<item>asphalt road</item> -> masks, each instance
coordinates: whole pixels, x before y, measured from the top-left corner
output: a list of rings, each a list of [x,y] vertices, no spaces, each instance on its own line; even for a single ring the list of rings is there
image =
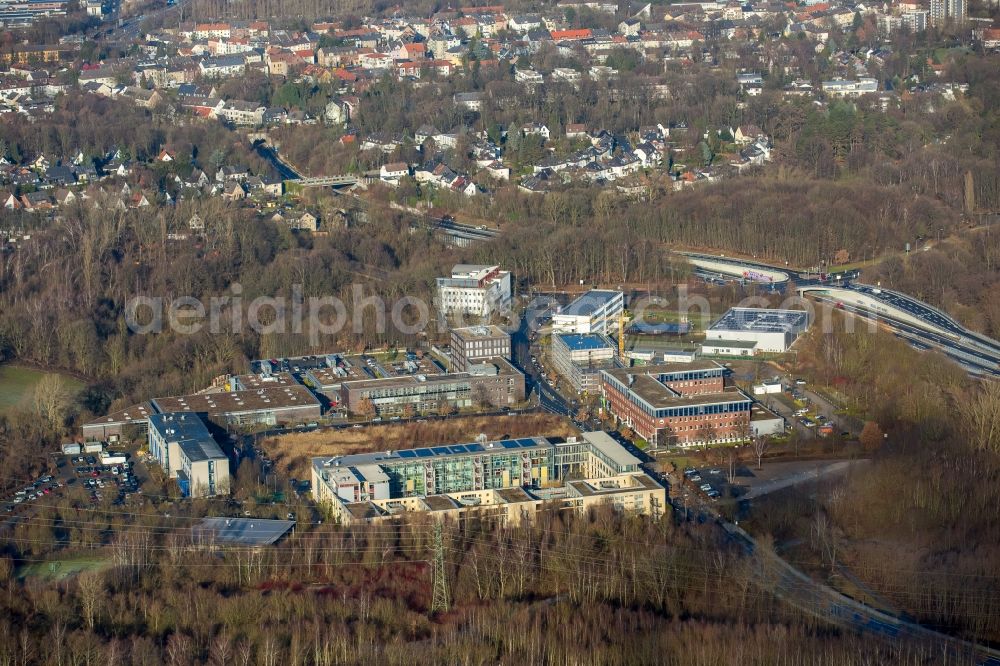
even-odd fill
[[[980,347],[972,345],[944,334],[935,333],[926,329],[902,322],[882,314],[875,314],[843,303],[839,308],[862,318],[877,321],[896,332],[903,339],[914,344],[915,349],[925,350],[933,348],[940,350],[972,373],[1000,376],[1000,353],[992,354]],[[817,296],[820,301],[833,302],[833,299]]]
[[[895,291],[852,282],[848,279],[820,281],[804,273],[795,272],[786,267],[775,266],[758,262],[703,254],[687,254],[743,268],[775,270],[787,272],[796,287],[813,286],[828,284],[854,291],[898,309],[919,319],[933,330],[929,330],[880,314],[876,315],[845,304],[837,306],[844,310],[868,318],[874,318],[900,334],[905,339],[915,343],[915,348],[938,348],[973,374],[1000,376],[1000,342],[988,338],[966,328],[944,312],[911,296]],[[711,277],[711,272],[701,272],[707,277]],[[835,299],[816,297],[829,302]]]
[[[852,467],[864,461],[860,460],[840,461],[830,463],[807,463],[808,468],[790,475],[782,476],[768,480],[753,479],[749,482],[750,490],[739,499],[752,499],[827,476],[842,474]],[[746,483],[747,479],[741,477],[740,482]]]
[[[938,653],[956,658],[956,663],[985,664],[991,666],[1000,666],[1000,651],[955,638],[874,608],[849,597],[810,577],[773,553],[759,549],[755,539],[739,526],[724,519],[710,502],[705,501],[700,495],[686,491],[686,504],[673,503],[675,510],[679,508],[687,519],[703,523],[715,522],[725,533],[731,542],[746,553],[756,573],[755,580],[757,584],[783,601],[807,614],[835,626],[874,638],[901,645],[925,644]],[[674,483],[678,482],[672,475],[667,482]]]

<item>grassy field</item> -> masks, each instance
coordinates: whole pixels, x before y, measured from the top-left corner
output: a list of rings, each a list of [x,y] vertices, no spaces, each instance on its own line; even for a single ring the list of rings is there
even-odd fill
[[[17,578],[22,580],[28,578],[40,578],[46,581],[60,581],[87,571],[103,569],[111,564],[106,560],[82,557],[78,558],[33,563],[19,568],[16,573]]]
[[[17,407],[29,407],[32,401],[34,389],[38,382],[48,374],[54,374],[41,370],[11,365],[0,365],[0,414],[6,413]],[[69,391],[74,394],[83,388],[83,383],[71,376],[61,375]]]
[[[464,417],[422,423],[388,424],[340,430],[326,430],[285,435],[264,440],[262,444],[280,472],[297,479],[310,479],[310,458],[412,448],[441,444],[465,443],[474,441],[479,434],[484,434],[491,440],[528,436],[549,436],[562,437],[578,434],[577,430],[564,419],[548,414],[527,414],[514,416]]]

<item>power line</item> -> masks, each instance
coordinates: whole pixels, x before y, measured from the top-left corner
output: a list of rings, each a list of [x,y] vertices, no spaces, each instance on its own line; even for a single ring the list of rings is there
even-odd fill
[[[450,603],[448,585],[444,561],[444,552],[441,522],[436,522],[434,526],[434,548],[433,571],[433,591],[431,609],[432,613],[438,612],[444,613],[449,610]]]

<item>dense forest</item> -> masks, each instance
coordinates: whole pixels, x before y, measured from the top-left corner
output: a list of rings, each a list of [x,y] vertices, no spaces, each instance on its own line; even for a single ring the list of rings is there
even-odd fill
[[[785,557],[809,567],[820,578],[836,578],[844,566],[898,609],[923,623],[981,641],[1000,641],[1000,581],[994,576],[1000,561],[999,536],[994,509],[1000,498],[1000,436],[996,431],[1000,409],[1000,391],[996,385],[975,382],[949,360],[935,353],[919,353],[888,334],[846,328],[847,320],[839,320],[832,333],[812,332],[801,350],[803,366],[813,380],[836,391],[851,413],[865,415],[874,437],[861,436],[873,459],[840,481],[777,495],[758,504],[753,511],[751,531],[769,534]]]
[[[743,557],[720,542],[715,526],[632,519],[604,511],[577,518],[570,514],[542,515],[533,527],[502,528],[470,521],[445,532],[444,545],[450,611],[430,615],[432,534],[426,523],[349,530],[303,525],[287,541],[267,550],[194,546],[189,525],[206,507],[198,502],[168,520],[147,517],[146,512],[116,513],[55,506],[12,536],[0,565],[0,658],[17,663],[248,664],[557,663],[626,664],[813,663],[818,664],[921,663],[932,649],[915,646],[896,648],[824,629],[774,598]],[[112,531],[111,561],[63,583],[45,582],[45,569],[37,569],[22,582],[14,578],[13,559],[30,565],[58,545],[61,558],[83,558]]]

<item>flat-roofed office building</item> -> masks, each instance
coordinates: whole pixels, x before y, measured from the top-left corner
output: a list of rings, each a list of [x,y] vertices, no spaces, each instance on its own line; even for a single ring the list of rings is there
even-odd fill
[[[493,325],[489,326],[484,325],[452,329],[450,342],[452,365],[452,372],[465,372],[472,366],[487,361],[491,358],[496,357],[511,359],[511,336],[501,328]]]
[[[552,316],[552,332],[582,334],[597,333],[601,334],[616,330],[619,318],[624,309],[624,292],[609,290],[591,290],[580,296]]]
[[[552,362],[556,372],[568,381],[576,392],[597,394],[600,390],[600,371],[620,367],[615,363],[616,347],[605,335],[590,333],[592,334],[553,334],[551,349]]]
[[[445,314],[462,314],[485,318],[509,309],[512,296],[512,278],[510,272],[501,270],[499,266],[458,264],[453,267],[451,276],[437,278],[438,309]]]
[[[230,493],[229,459],[211,435],[199,415],[191,413],[164,413],[148,416],[148,443],[150,452],[170,478],[176,479],[183,495],[187,497],[203,497]]]
[[[644,439],[657,446],[690,446],[708,443],[741,441],[750,437],[749,420],[753,400],[736,388],[725,386],[724,369],[715,362],[697,361],[692,363],[637,367],[602,371],[602,393],[606,407],[619,422],[628,426]]]
[[[540,437],[452,445],[328,458],[312,459],[312,487],[315,500],[330,509],[335,519],[344,524],[382,521],[413,512],[427,512],[440,518],[455,517],[475,511],[514,524],[531,519],[544,503],[559,509],[583,510],[603,503],[625,510],[656,515],[662,512],[666,502],[665,489],[641,471],[640,461],[604,432],[593,432],[563,441]]]
[[[707,329],[704,347],[705,353],[718,353],[718,350],[728,350],[725,355],[751,355],[762,352],[771,353],[783,353],[789,349],[801,333],[809,327],[809,315],[806,311],[757,308],[732,308]]]
[[[360,414],[368,410],[368,405],[378,415],[401,415],[410,410],[415,414],[436,412],[443,404],[455,409],[464,409],[488,406],[497,408],[514,406],[525,400],[525,376],[506,359],[494,357],[469,367],[468,371],[434,375],[411,375],[365,380],[343,382],[341,386],[342,402],[350,412]]]

